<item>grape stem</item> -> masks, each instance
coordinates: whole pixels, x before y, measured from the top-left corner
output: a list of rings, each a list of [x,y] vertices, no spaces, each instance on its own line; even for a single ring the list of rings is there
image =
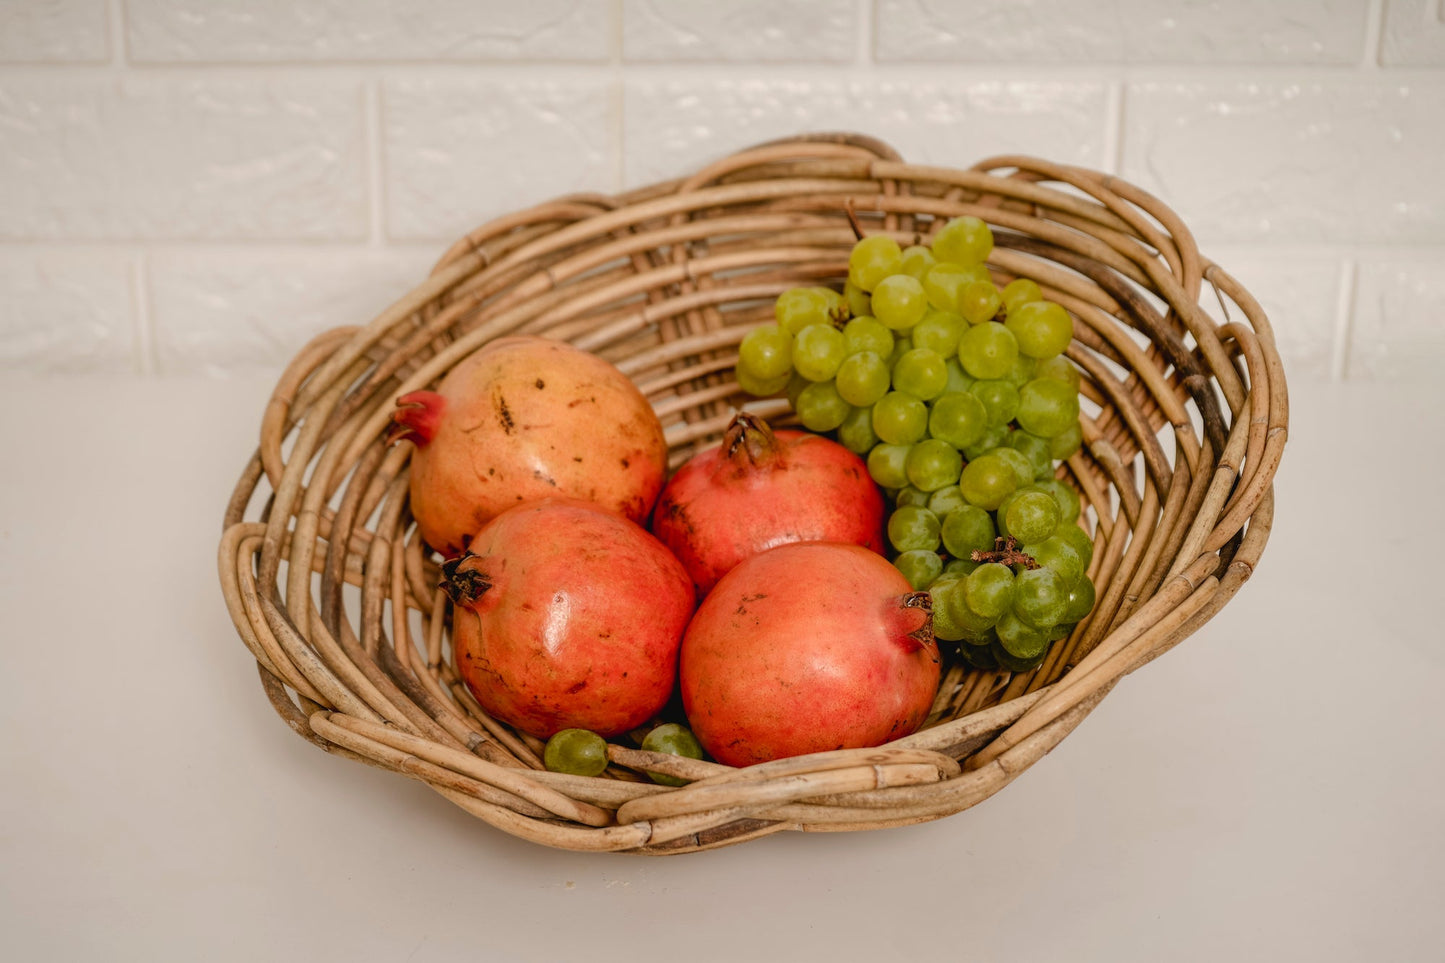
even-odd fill
[[[969,557],[975,562],[997,562],[1010,567],[1019,564],[1030,570],[1041,568],[1040,564],[1030,555],[1021,550],[1021,544],[1014,536],[995,538],[995,547],[993,551],[974,550]]]
[[[856,214],[852,197],[847,197],[844,202],[844,208],[852,230],[857,240],[863,240],[865,236],[864,232]]]

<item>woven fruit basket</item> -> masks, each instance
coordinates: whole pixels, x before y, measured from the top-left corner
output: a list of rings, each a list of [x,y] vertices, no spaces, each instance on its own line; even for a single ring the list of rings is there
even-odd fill
[[[1200,629],[1239,589],[1257,564],[1272,526],[1272,480],[1287,438],[1287,388],[1271,330],[1258,302],[1225,271],[1201,256],[1187,227],[1160,200],[1113,176],[1027,157],[994,157],[965,170],[907,164],[886,144],[854,134],[818,134],[765,144],[728,157],[688,177],[615,196],[572,195],[490,222],[455,243],[424,282],[369,324],[323,332],[289,364],[262,417],[259,443],[226,509],[218,562],[226,604],[273,707],[297,734],[328,752],[415,778],[487,824],[542,845],[581,851],[684,853],[733,844],[785,830],[846,831],[901,826],[959,813],[999,791],[1056,746],[1122,678]],[[1079,494],[1097,548],[1088,571],[1099,592],[1094,610],[1029,673],[947,668],[923,729],[882,747],[817,753],[740,768],[610,743],[608,770],[595,778],[547,771],[540,741],[488,717],[459,679],[451,660],[448,597],[439,587],[442,561],[422,542],[408,508],[409,445],[387,437],[397,396],[432,385],[458,361],[496,337],[523,332],[567,341],[611,361],[643,390],[665,427],[672,466],[718,442],[733,413],[744,407],[779,425],[791,418],[787,400],[745,396],[732,376],[743,335],[772,316],[774,298],[790,286],[840,281],[858,228],[915,244],[957,215],[982,217],[996,235],[988,265],[998,282],[1027,277],[1072,314],[1075,337],[1066,354],[1082,371],[1084,445],[1058,471]],[[1204,310],[1217,302],[1223,324]]]

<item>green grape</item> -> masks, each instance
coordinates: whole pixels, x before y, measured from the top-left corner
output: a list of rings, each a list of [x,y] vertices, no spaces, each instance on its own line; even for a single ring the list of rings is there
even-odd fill
[[[913,445],[906,459],[906,470],[910,483],[922,491],[932,492],[952,485],[956,485],[961,473],[963,462],[961,454],[947,442],[934,438],[926,438]]]
[[[1034,544],[1026,544],[1023,551],[1033,557],[1038,564],[1056,573],[1064,585],[1066,592],[1072,589],[1084,572],[1084,567],[1078,554],[1068,541],[1056,535],[1052,535]]]
[[[1061,538],[1071,546],[1078,555],[1083,569],[1086,571],[1092,560],[1094,552],[1094,544],[1086,532],[1076,524],[1068,523],[1062,523],[1056,531],[1055,536]]]
[[[885,235],[871,235],[858,241],[850,251],[848,280],[858,288],[871,292],[885,278],[899,273],[902,269],[902,252],[896,241]]]
[[[988,414],[983,402],[971,392],[945,392],[935,400],[929,414],[928,426],[930,435],[962,450],[982,438],[988,426]]]
[[[906,392],[890,391],[873,405],[873,430],[885,442],[896,445],[910,445],[923,438],[927,430],[928,411],[923,401]]]
[[[994,242],[990,228],[983,220],[972,216],[962,216],[950,220],[933,235],[931,242],[932,249],[939,260],[960,263],[984,262],[992,251]]]
[[[794,376],[789,372],[770,379],[759,379],[747,369],[741,366],[735,369],[735,379],[738,385],[744,392],[758,397],[771,396],[790,386],[791,381]]]
[[[1001,667],[1017,672],[1031,671],[1041,665],[1048,649],[1048,632],[1027,625],[1010,613],[1000,618],[995,626],[996,640],[991,646]]]
[[[969,608],[983,617],[997,619],[1010,610],[1013,600],[1015,575],[1007,566],[996,562],[987,562],[979,565],[964,581],[964,598]]]
[[[995,285],[990,281],[974,281],[961,286],[956,294],[957,311],[971,326],[994,320],[1002,305],[1001,297]]]
[[[1051,477],[1054,470],[1054,464],[1050,452],[1050,445],[1049,441],[1018,428],[1010,434],[1007,444],[1025,455],[1033,466],[1033,479],[1041,479]]]
[[[921,490],[911,485],[907,485],[897,491],[894,501],[896,507],[910,506],[927,507],[930,493]]]
[[[970,389],[970,393],[981,402],[985,411],[987,425],[991,427],[1001,427],[1007,425],[1016,416],[1020,401],[1020,393],[1012,384],[1002,380],[977,380]]]
[[[589,730],[577,728],[567,728],[559,731],[550,737],[544,746],[543,759],[544,765],[549,771],[588,776],[599,776],[608,766],[607,746],[605,740],[598,734]]]
[[[1002,500],[1019,485],[1014,467],[993,453],[988,453],[968,462],[962,471],[959,483],[963,495],[971,504],[990,511],[997,509]]]
[[[1043,294],[1038,284],[1031,279],[1023,278],[1017,278],[1005,285],[1002,291],[1002,298],[1006,311],[1011,314],[1022,304],[1043,300]]]
[[[1068,594],[1063,617],[1063,621],[1069,623],[1077,623],[1087,616],[1092,610],[1096,601],[1096,587],[1088,576],[1084,575],[1075,584]]]
[[[781,328],[790,335],[794,335],[809,325],[818,324],[832,324],[829,312],[831,301],[816,288],[796,287],[782,292],[777,298],[774,304],[775,317]]]
[[[703,759],[703,749],[691,730],[677,723],[665,723],[654,728],[642,739],[641,748],[645,751],[662,753],[695,759]],[[659,773],[649,772],[649,776],[656,783],[669,786],[680,786],[686,784],[686,780]]]
[[[1006,425],[988,425],[985,430],[984,435],[975,443],[964,448],[963,453],[966,460],[973,460],[1006,444],[1009,434],[1009,430]]]
[[[991,628],[977,640],[965,637],[963,645],[959,646],[958,653],[962,661],[971,668],[982,671],[996,671],[1001,667],[995,652],[1000,651],[994,631]]]
[[[1014,448],[1003,445],[986,453],[987,455],[998,458],[1010,466],[1014,472],[1016,481],[1016,487],[1022,487],[1031,484],[1034,480],[1033,465],[1023,453]]]
[[[1037,362],[1032,359],[1020,354],[1016,358],[1009,372],[1000,379],[1008,382],[1016,388],[1020,388],[1024,384],[1033,379],[1036,375]]]
[[[1023,543],[1041,542],[1053,535],[1059,524],[1060,514],[1058,505],[1050,495],[1041,491],[1018,492],[1005,508],[1001,508],[1008,533]]]
[[[1003,325],[992,323],[983,323],[971,327],[960,336],[958,355],[964,370],[970,375],[979,379],[1000,379],[1009,373],[1018,353],[1016,337]]]
[[[794,407],[803,425],[813,432],[827,432],[838,428],[852,411],[852,406],[841,397],[833,381],[821,381],[810,384],[801,391]]]
[[[907,505],[894,509],[887,521],[887,533],[890,542],[897,551],[902,552],[914,550],[936,551],[940,543],[941,524],[937,516],[922,506]]]
[[[778,324],[765,324],[752,329],[743,339],[739,348],[739,365],[745,368],[760,381],[768,381],[790,373],[792,369],[791,348],[792,338]]]
[[[912,245],[902,250],[901,260],[903,273],[921,281],[928,268],[932,266],[937,259],[929,247],[921,245]]]
[[[813,286],[808,289],[818,292],[827,302],[829,318],[835,322],[846,321],[851,315],[847,308],[847,301],[841,293],[829,287],[823,286]]]
[[[866,460],[870,476],[881,487],[892,490],[900,489],[908,484],[906,472],[906,458],[911,445],[903,444],[889,444],[885,442],[876,445],[871,449]]]
[[[871,315],[871,300],[870,293],[847,280],[844,285],[843,294],[844,301],[848,309],[849,316],[854,318]]]
[[[933,351],[946,359],[956,356],[958,340],[968,323],[956,313],[930,308],[923,318],[912,329],[910,336],[915,347]]]
[[[807,327],[795,335],[792,349],[794,369],[803,377],[815,382],[832,380],[846,355],[843,333],[830,324],[814,324]]]
[[[1049,449],[1051,459],[1064,461],[1080,450],[1083,440],[1082,426],[1076,419],[1067,429],[1049,438]]]
[[[910,337],[905,336],[896,338],[891,351],[886,358],[887,363],[891,372],[892,368],[902,356],[913,349],[913,344]]]
[[[845,350],[848,355],[871,352],[885,358],[891,354],[894,346],[894,335],[882,322],[870,316],[862,315],[853,317],[843,328]]]
[[[1016,576],[1013,612],[1020,620],[1037,629],[1045,630],[1061,621],[1067,600],[1068,589],[1059,574],[1050,568],[1041,567],[1022,571]]]
[[[1007,513],[1012,504],[1022,493],[1022,489],[1015,489],[1003,499],[993,513],[995,524],[1000,537],[1007,537],[1011,535],[1007,526]]]
[[[1051,628],[1048,632],[1048,638],[1050,643],[1063,639],[1068,637],[1074,627],[1075,623],[1066,621],[1058,624]]]
[[[1016,310],[1007,313],[1006,326],[1014,333],[1018,343],[1020,353],[1036,359],[1047,359],[1060,355],[1067,347],[1072,337],[1072,321],[1066,310],[1060,305],[1051,301],[1034,301],[1018,305]]]
[[[985,552],[993,550],[996,536],[994,521],[989,512],[973,504],[967,504],[951,511],[943,518],[940,528],[940,535],[945,549],[954,558],[972,561],[971,555],[975,551]]]
[[[948,374],[948,381],[944,391],[949,393],[960,392],[966,392],[977,380],[968,375],[963,369],[956,355],[947,359],[946,365]]]
[[[812,382],[802,376],[795,371],[790,378],[786,385],[786,393],[790,406],[796,409],[797,400],[803,389]]]
[[[905,577],[914,590],[921,590],[927,588],[941,574],[943,566],[942,558],[934,551],[926,550],[910,550],[899,553],[893,560],[893,564]]]
[[[940,262],[927,269],[922,281],[929,303],[937,309],[959,313],[959,294],[964,286],[972,283],[991,282],[991,278],[986,268],[976,264],[967,265]]]
[[[935,637],[947,641],[958,642],[980,637],[990,629],[990,621],[969,610],[963,596],[963,579],[949,578],[945,575],[936,580],[929,588],[932,604],[933,624]]]
[[[866,455],[879,441],[872,428],[872,407],[854,407],[837,430],[837,441],[850,451],[861,456]]]
[[[890,375],[888,367],[880,355],[870,350],[846,356],[834,376],[838,394],[850,405],[864,407],[874,404],[888,392],[890,385]]]
[[[881,279],[873,290],[871,301],[873,316],[892,330],[906,330],[919,323],[928,307],[928,301],[921,283],[917,278],[904,274],[897,274]]]
[[[1034,372],[1034,377],[1048,378],[1065,382],[1075,391],[1079,390],[1081,378],[1079,370],[1066,356],[1058,355],[1037,362]]]
[[[947,371],[945,359],[940,355],[928,349],[915,347],[899,357],[892,367],[892,384],[894,388],[924,400],[930,400],[942,394],[947,384]]]
[[[951,558],[945,564],[940,580],[965,578],[975,570],[981,563],[974,561],[970,558]]]
[[[1025,384],[1019,391],[1020,402],[1016,416],[1019,426],[1036,435],[1050,437],[1060,434],[1078,422],[1079,414],[1078,394],[1062,382],[1045,378],[1037,378]]]
[[[1048,492],[1060,506],[1061,524],[1072,524],[1078,519],[1082,508],[1078,493],[1072,487],[1054,477],[1037,481],[1034,487]]]
[[[941,519],[945,519],[954,510],[967,505],[956,482],[929,493],[927,499],[927,508]]]

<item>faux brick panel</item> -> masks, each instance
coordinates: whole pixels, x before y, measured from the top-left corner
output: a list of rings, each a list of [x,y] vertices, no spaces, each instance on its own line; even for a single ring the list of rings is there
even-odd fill
[[[857,46],[857,3],[853,0],[738,0],[721,4],[714,0],[623,0],[623,55],[628,61],[667,60],[846,62],[854,59]]]
[[[162,374],[226,374],[280,371],[312,337],[323,330],[342,325],[364,325],[423,280],[440,254],[404,250],[284,254],[269,252],[245,255],[200,252],[154,256],[148,268],[155,350]]]
[[[123,255],[10,252],[0,253],[0,369],[41,373],[133,372],[136,368],[131,261]]]
[[[611,192],[616,184],[614,165],[616,120],[611,87],[605,83],[441,79],[388,81],[383,90],[384,110],[387,232],[394,238],[453,239],[504,213],[570,192]]]
[[[1021,82],[915,83],[784,80],[691,82],[638,80],[627,84],[624,109],[625,179],[629,186],[682,175],[729,153],[763,141],[812,130],[855,130],[884,139],[911,162],[962,167],[996,154],[1023,152],[1096,167],[1104,161],[1105,93],[1103,85],[1088,83]]]
[[[1226,270],[1256,298],[1266,314],[1289,378],[1299,377],[1322,380],[1331,376],[1340,295],[1341,263],[1335,257],[1282,254],[1260,254],[1257,249],[1233,250],[1227,248],[1202,252]],[[1210,315],[1221,321],[1225,318],[1218,299],[1205,283],[1200,302]],[[1242,311],[1230,304],[1229,319],[1245,322]]]
[[[1445,360],[1445,256],[1439,254],[1385,259],[1370,258],[1359,265],[1355,294],[1353,326],[1346,375],[1352,379],[1390,380],[1395,379],[1431,379],[1438,383]]]
[[[1412,66],[1445,67],[1445,0],[1387,0],[1379,61],[1386,66]]]
[[[1188,3],[1160,3],[1155,0],[975,0],[965,3],[948,0],[876,0],[876,56],[883,61],[935,60],[1036,63],[1306,63],[1345,64],[1358,62],[1364,52],[1366,4],[1357,0],[1211,0]]]
[[[127,0],[129,51],[141,62],[243,62],[363,60],[439,60],[462,61],[531,59],[598,60],[610,55],[610,4],[593,0],[412,0],[313,0],[301,4],[292,0]]]
[[[353,83],[330,80],[210,80],[57,78],[48,80],[0,80],[0,237],[83,239],[264,238],[330,239],[362,237],[367,229],[360,88]]]
[[[1237,240],[1438,243],[1445,240],[1445,179],[1440,178],[1440,158],[1445,150],[1445,85],[1343,80],[1335,84],[1305,83],[1134,84],[1126,89],[1122,172],[1174,205],[1199,236],[1213,240]]]
[[[106,0],[4,0],[0,5],[0,63],[25,63],[94,62],[108,59],[109,51]]]

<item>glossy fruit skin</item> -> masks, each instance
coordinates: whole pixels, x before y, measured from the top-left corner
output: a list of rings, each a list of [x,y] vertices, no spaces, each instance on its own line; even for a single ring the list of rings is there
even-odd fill
[[[652,719],[666,704],[674,688],[680,640],[694,608],[694,591],[685,570],[661,543],[632,521],[583,500],[553,498],[526,503],[499,514],[470,542],[469,553],[446,563],[444,587],[453,600],[452,641],[458,674],[486,712],[520,730],[544,739],[565,728],[589,729],[607,738],[629,731]]]
[[[433,392],[418,392],[400,398],[396,422],[418,446],[410,462],[410,506],[426,542],[446,556],[458,554],[473,534],[500,512],[526,500],[557,495],[588,499],[644,524],[666,477],[667,447],[660,422],[640,390],[615,367],[603,359],[559,341],[521,336],[494,340],[455,366]]]
[[[859,546],[822,543],[785,545],[749,558],[725,575],[701,604],[688,629],[680,651],[679,686],[684,709],[695,736],[713,758],[728,765],[743,766],[811,752],[877,746],[914,732],[926,719],[940,680],[940,659],[932,634],[926,593],[913,591],[906,579],[883,557]]]
[[[677,556],[692,577],[701,596],[707,594],[724,574],[748,557],[783,544],[806,541],[829,541],[858,544],[881,554],[883,548],[884,501],[862,458],[832,440],[810,432],[787,430],[772,431],[763,420],[744,411],[733,420],[720,446],[699,453],[678,469],[662,491],[653,514],[652,531]]]

